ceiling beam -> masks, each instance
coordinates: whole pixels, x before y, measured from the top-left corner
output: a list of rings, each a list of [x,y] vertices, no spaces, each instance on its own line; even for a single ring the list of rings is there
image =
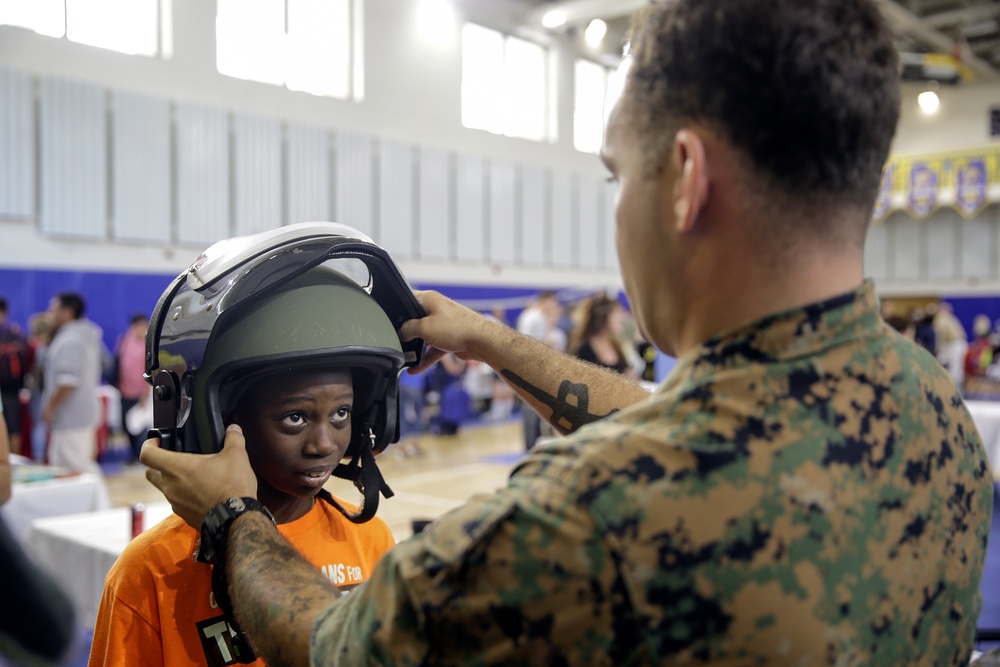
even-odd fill
[[[943,17],[959,14],[978,17],[980,13],[995,9],[995,3],[940,14],[933,25],[929,19],[924,19],[898,2],[890,0],[876,0],[885,16],[896,31],[907,35],[934,51],[945,53],[951,53],[954,42],[953,38],[938,29],[937,25],[945,25]],[[542,18],[551,11],[565,12],[567,24],[581,24],[596,18],[609,19],[631,14],[648,4],[649,0],[563,0],[533,8],[525,13],[525,22],[532,26],[541,26]],[[1000,78],[1000,72],[984,59],[972,54],[965,64],[978,75],[991,80]]]
[[[928,47],[942,53],[951,53],[954,43],[954,39],[932,26],[915,14],[896,2],[889,0],[877,0],[877,4],[881,7],[884,15],[895,30],[906,34]],[[965,64],[977,74],[991,80],[1000,77],[1000,73],[986,61],[974,55],[969,55]]]
[[[992,2],[991,3],[968,7],[961,9],[924,15],[923,19],[928,25],[937,28],[962,24],[962,23],[989,19],[1000,15],[1000,3]]]
[[[977,40],[974,47],[977,52],[982,53],[998,52],[1000,56],[1000,37],[981,40]]]
[[[525,15],[526,22],[536,25],[541,26],[543,17],[551,11],[561,11],[566,14],[566,24],[577,24],[584,23],[597,18],[607,19],[630,15],[650,2],[650,0],[562,0],[531,9]]]

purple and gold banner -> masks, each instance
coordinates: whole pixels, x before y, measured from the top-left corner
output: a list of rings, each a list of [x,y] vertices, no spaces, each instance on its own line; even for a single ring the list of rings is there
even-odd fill
[[[985,158],[979,157],[967,157],[958,159],[954,162],[956,177],[956,210],[966,218],[972,218],[979,214],[986,206],[988,202],[989,175]]]
[[[897,157],[890,160],[884,170],[872,216],[874,223],[880,223],[895,211],[903,210],[916,219],[926,219],[942,206],[950,206],[967,219],[975,218],[990,204],[1000,202],[1000,147],[974,151],[965,151],[934,155]]]
[[[942,160],[921,160],[912,162],[904,173],[908,174],[907,181],[908,194],[907,201],[907,210],[915,217],[919,219],[926,218],[938,208],[942,168]]]
[[[897,165],[890,163],[884,169],[872,217],[875,222],[882,222],[887,216],[892,209],[892,197],[894,189],[894,183]]]

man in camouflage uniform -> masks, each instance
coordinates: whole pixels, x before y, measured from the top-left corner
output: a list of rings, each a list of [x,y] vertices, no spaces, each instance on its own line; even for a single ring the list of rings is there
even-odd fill
[[[680,361],[652,397],[623,379],[569,359],[430,292],[418,295],[429,316],[403,325],[403,337],[422,337],[434,348],[429,361],[448,351],[487,362],[568,438],[538,447],[516,468],[506,489],[472,500],[385,555],[372,579],[343,600],[287,546],[262,514],[248,511],[229,526],[227,564],[238,618],[270,664],[357,665],[960,665],[968,661],[981,602],[978,591],[992,506],[991,480],[979,436],[955,386],[935,360],[883,324],[872,285],[862,278],[864,234],[898,115],[898,69],[891,36],[870,0],[683,0],[652,6],[638,18],[624,94],[611,113],[602,157],[621,186],[616,211],[618,249],[624,282],[640,326],[651,342]],[[226,497],[254,494],[240,434],[233,430],[222,453],[207,461],[145,446],[151,477],[192,525]]]

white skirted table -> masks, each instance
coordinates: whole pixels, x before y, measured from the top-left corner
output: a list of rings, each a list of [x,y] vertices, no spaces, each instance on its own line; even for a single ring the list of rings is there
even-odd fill
[[[34,521],[43,518],[82,513],[110,508],[111,504],[103,477],[90,473],[68,474],[64,471],[46,466],[24,466],[14,465],[11,500],[0,508],[0,514],[14,536],[23,543]]]
[[[1000,402],[994,401],[979,401],[971,400],[966,403],[980,434],[994,478],[1000,482]]]
[[[131,508],[115,508],[81,515],[49,518],[35,521],[28,535],[26,547],[35,562],[50,573],[72,600],[77,613],[77,623],[85,627],[93,629],[107,573],[131,539]],[[144,514],[144,529],[151,527],[172,513],[168,502],[147,505]]]

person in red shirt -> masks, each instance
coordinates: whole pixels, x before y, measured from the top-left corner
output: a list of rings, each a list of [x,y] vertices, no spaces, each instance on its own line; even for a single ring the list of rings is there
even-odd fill
[[[115,350],[115,364],[114,383],[121,395],[121,406],[122,428],[128,436],[134,460],[138,460],[139,452],[146,436],[146,431],[134,432],[130,429],[126,417],[131,409],[138,405],[147,405],[150,389],[143,376],[145,368],[145,337],[149,319],[145,314],[137,313],[131,317],[129,326],[119,340]]]
[[[986,372],[993,360],[993,347],[990,339],[991,327],[990,319],[987,315],[981,314],[975,317],[973,321],[973,331],[976,339],[969,345],[965,358],[965,374],[967,381],[986,376]]]

